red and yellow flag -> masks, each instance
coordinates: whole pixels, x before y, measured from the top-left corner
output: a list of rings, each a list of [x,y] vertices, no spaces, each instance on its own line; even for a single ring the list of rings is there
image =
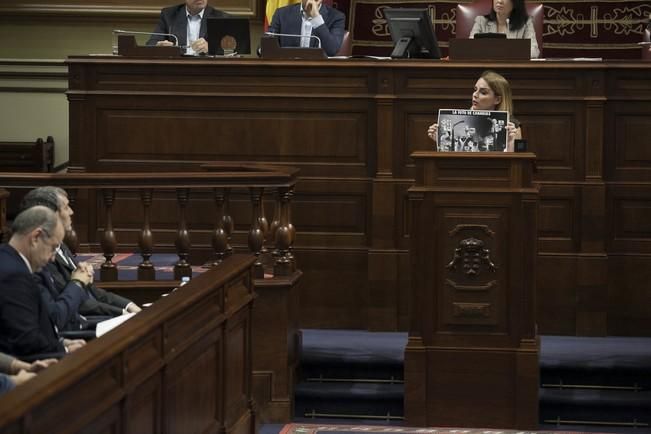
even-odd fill
[[[299,3],[301,0],[266,0],[266,11],[264,23],[264,30],[267,30],[272,20],[273,15],[278,8],[291,4]]]

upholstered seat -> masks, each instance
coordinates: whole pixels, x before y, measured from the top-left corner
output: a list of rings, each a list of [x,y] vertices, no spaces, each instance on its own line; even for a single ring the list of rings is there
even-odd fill
[[[458,4],[456,10],[456,31],[455,38],[467,39],[473,26],[475,18],[480,15],[486,15],[490,13],[492,6],[492,0],[476,0],[474,3],[468,3]],[[544,13],[542,4],[538,3],[526,3],[527,14],[532,17],[538,45],[542,58],[543,48],[542,40],[543,30],[543,17]]]

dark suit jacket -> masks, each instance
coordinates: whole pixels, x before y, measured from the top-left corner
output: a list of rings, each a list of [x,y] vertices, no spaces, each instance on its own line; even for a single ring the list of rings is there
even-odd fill
[[[328,56],[335,56],[341,46],[345,30],[345,15],[341,12],[326,5],[321,5],[320,13],[324,20],[324,24],[316,28],[312,28],[312,35],[317,36],[321,41],[321,45]],[[276,10],[271,23],[268,29],[268,32],[290,34],[300,36],[302,23],[301,12],[301,5],[298,3],[291,5],[285,6]],[[280,43],[281,47],[300,47],[300,38],[296,37],[284,37],[280,36]],[[311,39],[311,46],[317,47],[318,43],[315,39]]]
[[[131,301],[125,298],[97,287],[93,284],[85,286],[89,296],[83,301],[79,307],[79,313],[83,315],[97,315],[114,316],[121,315],[123,310]],[[59,293],[63,292],[70,282],[71,275],[74,270],[74,268],[63,261],[57,253],[54,261],[46,266],[47,271],[51,274],[56,289]],[[62,242],[61,249],[68,259],[76,265],[77,262],[72,253],[66,245]]]
[[[83,321],[79,314],[80,305],[89,298],[88,294],[84,288],[74,282],[69,282],[60,290],[56,287],[53,276],[47,266],[40,271],[34,274],[40,290],[41,295],[48,309],[51,321],[56,325],[59,331],[80,330],[85,328],[85,321]]]
[[[187,45],[187,21],[186,6],[184,2],[183,4],[162,9],[159,22],[153,33],[170,33],[177,36],[179,45],[183,46]],[[206,39],[206,20],[210,17],[227,17],[229,15],[208,5],[205,9],[202,17],[199,36]],[[159,41],[168,40],[175,42],[169,37],[152,35],[145,45],[153,46]]]
[[[7,244],[2,244],[0,248],[0,351],[17,356],[27,356],[40,353],[47,353],[66,352],[50,319],[48,310],[41,296],[39,288],[33,276],[25,263],[16,250]]]

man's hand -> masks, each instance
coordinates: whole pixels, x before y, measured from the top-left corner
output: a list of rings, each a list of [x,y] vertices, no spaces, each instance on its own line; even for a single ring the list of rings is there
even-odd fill
[[[161,40],[163,41],[158,41],[156,44],[156,46],[172,46],[176,45],[172,42],[167,40]]]
[[[30,364],[27,370],[29,372],[35,373],[41,371],[54,364],[58,362],[57,359],[52,358],[50,359],[36,360]]]
[[[23,384],[29,380],[36,376],[36,374],[34,373],[28,372],[24,370],[20,370],[17,375],[13,375],[12,374],[11,379],[17,387],[18,386]]]
[[[90,277],[90,283],[93,283],[94,279],[94,269],[92,265],[90,263],[86,262],[80,262],[78,268],[80,268],[86,271],[86,272]]]
[[[74,270],[71,275],[71,280],[76,280],[80,281],[85,285],[92,283],[92,274],[88,272],[88,270],[84,267],[79,266],[76,270]]]
[[[197,53],[204,53],[204,54],[208,52],[208,45],[207,41],[203,38],[200,38],[196,40],[191,44],[191,48]]]
[[[313,18],[317,17],[320,13],[320,9],[322,2],[322,0],[307,0],[305,8],[305,11],[308,17]]]
[[[81,348],[86,345],[86,341],[82,339],[76,339],[72,340],[68,339],[63,339],[63,343],[67,351],[71,353]]]

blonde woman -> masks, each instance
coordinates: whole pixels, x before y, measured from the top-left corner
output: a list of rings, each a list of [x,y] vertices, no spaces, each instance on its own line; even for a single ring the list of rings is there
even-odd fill
[[[511,89],[507,80],[502,76],[492,71],[485,71],[480,77],[475,84],[472,95],[471,110],[495,110],[508,112],[510,120],[506,127],[507,133],[507,146],[505,151],[513,152],[515,139],[522,139],[520,124],[516,119],[512,117],[513,109],[513,105]],[[437,140],[438,124],[434,123],[428,127],[427,134],[436,144]]]

